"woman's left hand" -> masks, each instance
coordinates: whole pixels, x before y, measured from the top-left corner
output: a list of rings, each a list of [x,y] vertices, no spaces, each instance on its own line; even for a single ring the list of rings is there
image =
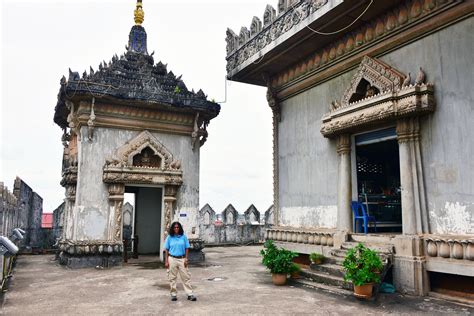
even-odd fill
[[[187,269],[188,265],[188,259],[185,259],[184,261],[184,265]]]

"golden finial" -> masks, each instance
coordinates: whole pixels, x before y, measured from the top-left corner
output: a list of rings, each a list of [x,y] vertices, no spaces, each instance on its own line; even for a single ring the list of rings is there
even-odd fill
[[[137,0],[136,8],[134,12],[134,18],[136,25],[140,25],[143,23],[144,19],[144,12],[142,8],[142,0]]]

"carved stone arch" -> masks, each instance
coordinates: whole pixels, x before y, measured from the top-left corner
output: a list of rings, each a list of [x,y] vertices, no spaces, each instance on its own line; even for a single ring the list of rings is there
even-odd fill
[[[239,36],[238,42],[239,46],[241,46],[247,42],[249,40],[250,36],[250,32],[246,27],[242,27],[240,31]]]
[[[352,79],[349,87],[345,92],[341,100],[341,104],[343,107],[349,104],[362,99],[366,97],[365,93],[366,93],[367,84],[375,88],[375,93],[369,96],[384,92],[400,90],[402,84],[405,77],[405,75],[379,60],[374,59],[365,55],[355,75]],[[354,98],[355,95],[361,95],[361,97]]]
[[[262,29],[262,23],[260,19],[258,17],[254,16],[251,23],[250,30],[250,36],[253,36],[260,32]]]
[[[268,4],[265,9],[263,17],[263,23],[264,27],[271,24],[275,19],[276,17],[276,11],[272,6]]]
[[[149,131],[145,130],[136,137],[118,149],[116,153],[116,157],[119,162],[127,166],[133,166],[133,158],[141,153],[144,149],[149,148],[153,151],[155,155],[159,156],[161,158],[161,162],[160,169],[164,170],[169,169],[171,164],[173,160],[173,156],[169,150],[157,139],[152,135]]]
[[[238,215],[238,213],[231,203],[224,209],[223,213],[222,211],[223,222],[227,225],[233,225],[237,223]]]
[[[199,212],[200,218],[200,222],[204,224],[205,225],[211,225],[216,216],[215,212],[209,204],[207,204],[203,206]]]
[[[249,206],[249,207],[244,213],[244,215],[246,222],[250,223],[253,221],[254,221],[260,222],[260,213],[253,204]]]

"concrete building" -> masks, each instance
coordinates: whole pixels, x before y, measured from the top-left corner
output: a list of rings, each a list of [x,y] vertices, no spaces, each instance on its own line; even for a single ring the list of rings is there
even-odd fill
[[[254,16],[249,30],[244,26],[239,34],[227,29],[227,74],[229,79],[268,87],[267,98],[273,113],[273,146],[275,227],[267,231],[267,236],[285,247],[302,253],[319,252],[334,257],[360,240],[384,250],[393,265],[393,281],[398,291],[423,295],[440,288],[452,291],[472,291],[474,272],[474,169],[471,158],[474,154],[474,113],[472,109],[474,94],[472,87],[474,69],[472,61],[474,21],[473,17],[474,1],[434,0],[355,1],[327,0],[299,1],[279,0],[278,11],[267,5],[262,20]],[[374,216],[377,229],[370,222],[368,235],[355,233],[352,202],[360,202]]]
[[[189,91],[181,78],[175,76],[161,61],[155,64],[153,56],[147,51],[147,34],[142,25],[144,18],[141,0],[138,0],[135,12],[135,24],[130,31],[127,51],[121,56],[114,55],[110,62],[101,62],[98,69],[82,75],[71,71],[67,80],[63,76],[53,119],[63,131],[64,154],[61,184],[66,188],[66,197],[63,235],[59,243],[61,263],[74,267],[121,264],[123,250],[122,235],[122,207],[125,193],[135,193],[134,234],[139,236],[138,252],[143,254],[162,253],[164,240],[171,222],[178,219],[182,222],[188,236],[194,238],[193,247],[200,247],[197,219],[199,210],[199,152],[208,135],[206,128],[209,123],[220,111],[220,105],[209,101],[203,91]]]

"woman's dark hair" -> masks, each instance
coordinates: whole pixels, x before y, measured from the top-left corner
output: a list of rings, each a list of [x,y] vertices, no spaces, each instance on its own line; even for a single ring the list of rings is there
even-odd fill
[[[175,235],[174,230],[174,226],[177,225],[179,226],[179,231],[178,235],[184,235],[184,231],[182,226],[179,222],[175,221],[177,222],[173,222],[170,226],[169,230],[169,234],[170,236],[174,236]]]

